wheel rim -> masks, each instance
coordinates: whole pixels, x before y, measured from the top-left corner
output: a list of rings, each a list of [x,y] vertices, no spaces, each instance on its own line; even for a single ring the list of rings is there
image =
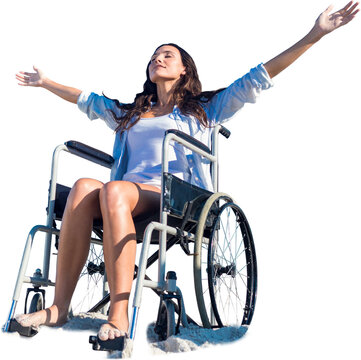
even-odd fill
[[[255,251],[251,231],[242,210],[236,205],[228,195],[221,193],[216,193],[209,198],[202,211],[199,221],[196,237],[194,264],[194,278],[197,303],[203,326],[208,327],[215,327],[249,325],[252,319],[256,299],[257,277],[257,271]],[[233,230],[229,227],[232,223],[236,224]],[[237,241],[232,241],[237,235]]]
[[[232,326],[249,325],[254,310],[256,291],[256,262],[253,242],[249,226],[245,217],[241,209],[236,205],[232,203],[227,203],[221,207],[211,233],[207,254],[207,275],[209,294],[211,306],[211,316],[213,324],[215,323],[219,326]]]
[[[214,223],[211,219],[211,215],[214,211],[218,212],[218,207],[219,201],[232,202],[232,199],[227,194],[221,193],[215,193],[208,199],[203,208],[199,217],[196,233],[193,262],[194,284],[196,299],[199,313],[203,327],[210,328],[215,324],[212,317],[212,310],[209,296],[209,292],[207,270],[207,263],[209,236],[205,234],[206,229],[211,227]]]

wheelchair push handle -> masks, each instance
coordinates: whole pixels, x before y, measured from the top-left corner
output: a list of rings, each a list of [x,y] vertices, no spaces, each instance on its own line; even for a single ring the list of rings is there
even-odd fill
[[[223,126],[220,126],[220,128],[219,133],[221,134],[228,139],[230,137],[231,133],[232,132]]]
[[[188,142],[193,145],[209,154],[211,154],[211,150],[203,143],[194,138],[187,134],[181,131],[173,129],[172,129],[165,131],[165,135],[169,134],[170,133],[174,134]]]
[[[169,134],[167,133],[172,133],[176,135],[199,148],[206,152],[206,153],[211,154],[212,152],[205,144],[201,142],[189,135],[181,131],[173,129],[172,129],[165,131],[165,135]],[[223,126],[219,126],[219,133],[221,134],[228,139],[229,138],[231,134],[230,130],[229,130]]]

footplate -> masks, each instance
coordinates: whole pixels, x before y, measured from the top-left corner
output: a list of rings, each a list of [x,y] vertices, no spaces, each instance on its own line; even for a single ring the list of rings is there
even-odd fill
[[[89,339],[89,343],[93,345],[92,348],[97,351],[122,351],[124,350],[125,342],[125,336],[121,336],[113,339],[104,341],[100,340],[98,336],[90,336]]]
[[[31,326],[27,327],[22,326],[17,320],[11,318],[8,330],[8,332],[17,332],[22,336],[28,337],[32,337],[36,335],[38,333],[38,329],[34,327]]]

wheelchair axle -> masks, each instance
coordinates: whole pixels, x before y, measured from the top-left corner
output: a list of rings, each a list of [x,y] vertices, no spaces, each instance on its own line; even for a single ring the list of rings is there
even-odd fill
[[[232,264],[226,266],[222,266],[219,264],[214,264],[211,268],[207,268],[207,273],[215,274],[215,277],[219,278],[224,274],[229,275],[233,278],[237,275],[236,266],[233,262]]]
[[[93,262],[89,262],[87,266],[87,271],[89,275],[92,275],[98,272],[102,275],[104,275],[105,271],[105,266],[104,262],[102,262],[98,265],[94,264]]]

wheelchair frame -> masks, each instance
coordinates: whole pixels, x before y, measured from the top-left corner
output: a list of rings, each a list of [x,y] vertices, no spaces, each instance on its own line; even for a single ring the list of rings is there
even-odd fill
[[[172,294],[168,297],[180,299],[179,318],[184,326],[188,325],[187,316],[185,310],[181,291],[176,285],[176,280],[174,274],[165,274],[166,266],[167,235],[184,237],[195,243],[196,235],[183,229],[176,228],[168,225],[168,211],[163,206],[165,193],[164,174],[168,172],[168,155],[169,145],[171,141],[178,143],[210,161],[212,179],[215,195],[219,194],[218,198],[227,198],[227,201],[232,201],[229,195],[218,193],[218,134],[220,133],[228,139],[230,132],[220,124],[214,127],[212,139],[212,147],[211,151],[201,142],[177,130],[168,130],[163,141],[162,162],[162,184],[160,218],[160,222],[153,221],[149,223],[144,232],[143,241],[137,272],[137,278],[133,302],[133,312],[130,320],[129,335],[130,339],[134,341],[141,302],[143,287],[149,287],[159,294]],[[59,235],[60,231],[53,227],[58,171],[59,152],[65,151],[108,168],[112,167],[114,160],[110,155],[80,143],[69,141],[62,145],[57,146],[53,154],[48,204],[47,226],[37,225],[32,228],[27,238],[13,296],[11,307],[7,321],[2,331],[10,331],[11,324],[13,319],[23,283],[29,283],[34,285],[35,289],[42,287],[55,286],[53,282],[49,280],[49,275],[52,235]],[[39,270],[31,277],[25,275],[35,235],[38,231],[46,233],[43,264],[43,275]],[[152,281],[145,278],[149,251],[152,238],[152,234],[156,230],[159,234],[158,281]],[[255,300],[257,283],[255,278],[251,291],[252,303],[251,309],[245,309],[246,314],[243,322],[248,326],[252,318]],[[103,241],[92,237],[90,242],[101,245]],[[247,223],[246,234],[251,236],[250,230],[247,221],[243,220]],[[251,237],[250,245],[254,253],[253,241]],[[256,264],[256,258],[250,260]],[[256,269],[253,270],[256,276]]]
[[[165,277],[166,261],[166,252],[167,234],[177,236],[178,232],[176,228],[171,227],[167,225],[168,212],[161,208],[161,215],[160,222],[151,222],[147,227],[144,234],[143,243],[139,263],[139,270],[137,278],[133,303],[133,314],[131,318],[130,330],[129,335],[131,340],[135,338],[135,333],[141,301],[143,287],[148,287],[161,292],[174,292],[182,298],[181,290],[176,286],[174,281],[167,281]],[[176,131],[167,131],[163,141],[162,162],[162,174],[168,173],[168,157],[169,145],[171,141],[175,141],[209,160],[213,166],[211,167],[212,173],[212,178],[214,190],[218,193],[218,132],[227,137],[230,137],[230,132],[221,125],[217,125],[214,130],[212,141],[212,150],[210,153],[205,146],[187,135]],[[144,279],[152,233],[155,229],[160,232],[159,239],[158,282],[146,280]],[[181,321],[184,326],[188,326],[188,323],[184,306],[184,302],[182,301],[183,310],[181,311],[182,317]],[[161,192],[161,204],[163,204],[164,198],[164,176],[162,176]],[[195,240],[195,236],[193,233],[185,232],[181,234],[191,240]]]

